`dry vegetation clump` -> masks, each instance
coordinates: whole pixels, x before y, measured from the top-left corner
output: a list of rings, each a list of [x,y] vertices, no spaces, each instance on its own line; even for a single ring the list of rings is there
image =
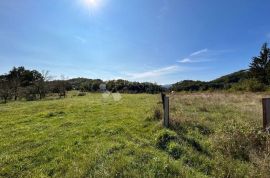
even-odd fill
[[[190,166],[194,165],[189,161],[195,159],[194,156],[201,161],[200,165],[208,165],[203,168],[199,166],[195,169],[203,170],[208,169],[202,172],[207,175],[211,175],[217,177],[241,177],[245,176],[252,177],[267,177],[270,173],[270,135],[262,131],[262,112],[261,99],[268,94],[262,93],[257,94],[251,93],[190,93],[186,94],[180,93],[172,96],[170,105],[171,109],[171,129],[177,133],[179,139],[178,143],[184,144],[184,150],[181,155],[185,157],[182,162]]]
[[[260,157],[265,155],[269,155],[270,154],[269,150],[270,146],[270,138],[268,134],[260,131],[256,131],[254,130],[253,132],[247,133],[240,131],[236,131],[232,133],[223,134],[220,138],[216,138],[215,143],[215,148],[219,149],[224,155],[232,157],[232,158],[241,160],[246,161],[252,161],[251,157],[255,154]]]

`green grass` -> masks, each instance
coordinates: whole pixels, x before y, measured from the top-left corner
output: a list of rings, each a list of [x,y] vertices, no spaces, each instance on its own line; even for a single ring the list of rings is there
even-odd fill
[[[149,121],[147,117],[151,116],[151,110],[158,100],[158,95],[122,95],[123,99],[116,103],[112,98],[103,99],[101,94],[88,94],[87,96],[81,97],[71,97],[60,100],[39,101],[33,102],[15,102],[0,106],[0,176],[5,177],[118,177],[129,176],[137,177],[148,176],[146,177],[177,175],[181,175],[177,163],[166,154],[155,147],[155,136],[162,128],[158,122]]]
[[[161,121],[156,118],[160,113],[154,112],[154,108],[160,108],[160,96],[143,94],[133,95],[123,94],[121,101],[114,101],[112,97],[106,99],[100,94],[89,94],[80,97],[71,92],[69,98],[29,102],[12,102],[0,105],[0,177],[118,177],[257,177],[263,177],[269,175],[269,137],[260,132],[261,122],[261,106],[260,101],[262,94],[178,94],[170,97],[171,101],[171,117],[173,121],[171,129],[167,130],[162,127]]]

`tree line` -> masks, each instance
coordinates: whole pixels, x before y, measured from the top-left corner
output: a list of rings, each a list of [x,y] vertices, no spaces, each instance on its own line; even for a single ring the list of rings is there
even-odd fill
[[[72,79],[68,81],[71,86],[74,90],[79,90],[83,92],[98,92],[104,90],[110,91],[110,92],[131,93],[146,93],[153,94],[158,93],[164,91],[163,87],[154,83],[144,82],[143,83],[137,82],[131,82],[126,80],[118,79],[120,80],[115,80],[103,81],[99,79],[95,79],[75,78],[77,79]],[[100,87],[103,83],[105,87],[106,88]]]
[[[176,91],[197,91],[220,90],[243,91],[250,91],[255,92],[260,91],[264,91],[269,88],[270,82],[270,49],[267,43],[264,43],[258,56],[252,58],[250,65],[249,64],[249,69],[245,70],[241,70],[237,72],[224,76],[212,81],[208,82],[198,81],[186,80],[176,83],[172,85],[171,90]]]
[[[67,84],[67,82],[63,80],[54,81],[50,81],[50,77],[48,71],[44,71],[40,72],[36,70],[28,70],[23,67],[17,67],[19,68],[14,67],[8,74],[0,75],[0,97],[5,103],[9,100],[18,100],[22,99],[31,100],[41,99],[45,98],[47,94],[51,92],[58,93],[60,97],[65,96]]]
[[[61,80],[53,80],[48,71],[44,71],[40,72],[36,70],[29,70],[22,67],[15,67],[5,75],[0,75],[0,99],[5,103],[9,100],[19,100],[23,99],[30,100],[40,100],[44,98],[51,93],[57,94],[60,98],[66,96],[66,92],[72,90],[78,90],[82,92],[101,92],[105,90],[111,92],[134,93],[150,93],[152,94],[160,92],[164,90],[161,86],[154,83],[148,83],[132,82],[125,80],[118,80],[104,81],[100,79],[90,79],[80,78],[72,79],[68,80],[61,76]]]
[[[6,74],[0,76],[0,99],[6,103],[9,100],[22,100],[20,99],[32,100],[43,99],[50,93],[56,93],[60,98],[66,96],[66,92],[70,90],[78,90],[82,92],[98,92],[105,91],[127,93],[150,93],[152,94],[161,92],[165,90],[162,86],[152,83],[146,82],[142,83],[138,82],[132,82],[125,80],[118,80],[104,81],[100,79],[95,79],[77,78],[68,80],[63,77],[59,80],[52,80],[48,71],[44,71],[40,72],[36,70],[29,70],[22,67],[15,67]],[[249,69],[236,72],[219,78],[209,82],[186,80],[173,84],[170,90],[177,91],[196,91],[219,90],[254,91],[263,91],[270,87],[270,49],[266,42],[262,47],[259,55],[252,58]],[[101,85],[106,87],[101,87]]]

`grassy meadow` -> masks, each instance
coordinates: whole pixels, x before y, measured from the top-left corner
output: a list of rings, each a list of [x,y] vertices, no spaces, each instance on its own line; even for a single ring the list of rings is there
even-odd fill
[[[89,93],[85,96],[77,96],[77,92],[71,92],[66,99],[51,99],[39,101],[27,102],[23,101],[0,104],[0,177],[110,177],[267,177],[270,173],[270,151],[269,136],[261,131],[262,122],[261,99],[266,94],[258,94],[246,93],[242,94],[216,93],[199,93],[189,94],[182,93],[170,95],[170,104],[172,124],[170,129],[162,128],[160,95],[138,94],[122,94],[121,101],[115,101],[112,96],[106,97],[98,93],[94,94]]]

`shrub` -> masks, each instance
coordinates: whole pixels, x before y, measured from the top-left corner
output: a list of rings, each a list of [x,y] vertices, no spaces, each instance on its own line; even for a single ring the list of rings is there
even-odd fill
[[[261,84],[258,80],[254,79],[248,79],[244,80],[238,83],[233,85],[232,88],[232,90],[237,91],[243,91],[258,92],[265,91],[266,89],[266,85],[262,83]]]

